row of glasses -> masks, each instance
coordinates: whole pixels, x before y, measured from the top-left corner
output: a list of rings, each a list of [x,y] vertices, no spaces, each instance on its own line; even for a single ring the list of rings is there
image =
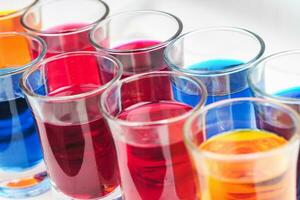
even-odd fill
[[[47,59],[36,65],[25,73],[21,83],[34,114],[38,126],[46,163],[52,184],[57,192],[69,199],[111,198],[111,194],[116,193],[120,195],[118,189],[118,173],[115,154],[115,148],[120,168],[120,181],[124,199],[196,199],[196,192],[203,181],[194,181],[192,172],[194,168],[190,163],[186,148],[183,144],[183,134],[182,127],[188,117],[202,108],[206,100],[206,93],[202,81],[208,90],[208,103],[225,99],[244,96],[250,96],[247,79],[248,70],[252,63],[260,57],[264,50],[263,40],[257,35],[246,30],[233,28],[214,28],[202,31],[208,36],[201,41],[202,35],[193,38],[188,34],[175,40],[182,30],[182,24],[178,18],[168,13],[153,11],[137,11],[118,14],[101,21],[107,14],[107,6],[100,1],[87,1],[76,5],[67,0],[37,3],[24,14],[22,20],[23,26],[30,32],[43,38],[48,46]],[[260,120],[257,109],[261,103],[249,99],[237,109],[232,103],[225,108],[213,110],[207,119],[209,123],[221,122],[206,131],[209,135],[203,138],[202,142],[223,132],[241,129],[265,129],[279,135],[282,143],[282,136],[275,130],[253,123]],[[281,105],[274,105],[275,109],[262,107],[263,113],[268,110],[271,125],[278,120],[280,125],[296,127],[297,116],[284,107],[280,113]],[[65,9],[60,10],[61,15],[53,16],[53,11],[59,7],[69,7],[74,4],[76,8],[72,18],[63,17]],[[79,17],[78,5],[84,5],[88,7],[90,2],[90,18]],[[183,74],[172,72],[157,72],[138,75],[133,74],[152,71],[167,71],[167,64],[171,70],[184,67]],[[286,142],[293,139],[297,140],[297,128],[284,137]],[[100,52],[79,52],[56,55],[64,52],[96,50]],[[102,52],[118,57],[122,64],[109,55],[103,57]],[[259,138],[267,136],[262,133],[249,133]],[[286,160],[282,163],[294,166],[292,160]],[[94,8],[98,8],[98,16],[91,14]],[[232,129],[224,129],[228,120]],[[102,110],[98,102],[102,94]],[[174,39],[173,43],[165,51],[165,47]],[[286,113],[283,122],[279,120]],[[248,168],[246,174],[254,171]],[[111,134],[114,139],[116,148],[114,147]],[[293,176],[288,176],[288,184]],[[99,23],[91,32],[92,26]],[[124,69],[121,77],[121,64]],[[232,191],[226,191],[221,194],[228,194]],[[166,65],[163,60],[164,49]],[[294,193],[290,190],[291,200]],[[50,22],[54,16],[57,20]],[[232,198],[225,195],[226,200]],[[241,42],[246,48],[241,48]],[[107,119],[107,125],[102,115]],[[222,118],[228,119],[223,123]],[[119,82],[119,78],[126,78]],[[124,23],[128,26],[125,30]]]

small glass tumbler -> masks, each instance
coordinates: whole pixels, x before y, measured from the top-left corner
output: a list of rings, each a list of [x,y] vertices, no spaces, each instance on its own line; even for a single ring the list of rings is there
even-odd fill
[[[46,41],[48,48],[47,57],[66,52],[79,51],[93,51],[94,49],[89,40],[88,33],[94,26],[96,24],[105,18],[109,13],[109,8],[106,3],[100,0],[46,0],[44,1],[40,1],[25,12],[21,19],[21,22],[26,31],[42,38]]]
[[[145,10],[143,11],[130,11],[117,14],[109,17],[98,24],[90,33],[90,38],[94,46],[97,50],[111,55],[120,60],[124,67],[123,77],[127,77],[134,74],[156,71],[166,70],[167,67],[164,62],[163,57],[164,48],[169,44],[170,41],[179,36],[182,31],[182,22],[175,16],[166,12]]]
[[[113,199],[113,197],[120,196],[118,167],[116,159],[115,150],[111,134],[99,108],[100,96],[106,88],[121,78],[122,70],[121,64],[117,60],[112,57],[89,51],[80,51],[61,54],[44,60],[25,72],[20,82],[22,90],[23,90],[35,116],[41,140],[45,161],[50,179],[55,192],[64,199]],[[56,71],[57,69],[61,73],[52,74],[52,79],[48,79],[49,71]],[[88,64],[83,68],[82,63]]]
[[[262,99],[254,98],[237,98],[222,101],[208,105],[203,109],[197,112],[187,120],[184,129],[185,142],[192,160],[198,182],[198,199],[209,200],[239,200],[243,199],[296,200],[296,169],[299,146],[300,120],[298,114],[286,105]],[[251,118],[240,120],[234,120],[228,119],[227,115],[215,117],[216,110],[221,111],[234,108],[234,112],[238,112],[246,104],[251,104],[255,109],[255,119]],[[244,124],[242,129],[235,129],[235,124]],[[210,132],[218,130],[214,137],[210,137]],[[246,112],[241,114],[248,116]]]
[[[210,27],[196,30],[185,34],[179,37],[170,43],[166,49],[164,59],[171,70],[185,73],[198,78],[205,84],[208,92],[207,104],[226,99],[241,97],[247,97],[251,96],[247,80],[248,71],[251,64],[261,57],[264,53],[265,47],[263,40],[256,34],[245,29],[228,27]],[[191,95],[189,98],[193,98]]]
[[[274,54],[262,59],[258,62],[255,65],[250,71],[248,78],[249,78],[249,84],[254,96],[267,99],[273,100],[287,105],[294,109],[296,112],[300,113],[300,69],[298,66],[300,62],[300,50],[291,50]],[[297,185],[298,191],[298,199],[300,199],[300,159],[298,162],[298,187]]]
[[[42,39],[25,33],[9,32],[4,33],[0,33],[0,195],[9,198],[20,198],[37,195],[42,193],[49,189],[50,187],[45,170],[41,148],[34,119],[29,109],[24,96],[19,86],[19,81],[25,69],[30,68],[41,60],[46,55],[46,44]]]
[[[12,31],[23,32],[24,30],[20,22],[21,17],[24,12],[31,6],[38,2],[38,0],[1,0],[0,3],[0,32],[10,32]]]
[[[201,109],[205,102],[206,98],[206,91],[204,85],[195,78],[175,72],[152,72],[135,75],[127,78],[115,83],[104,92],[101,98],[101,106],[104,116],[107,120],[115,142],[120,170],[121,186],[123,193],[123,198],[133,200],[157,200],[166,199],[179,200],[183,199],[188,200],[195,200],[196,196],[196,187],[192,172],[192,167],[185,147],[183,141],[183,132],[182,127],[187,118],[197,109]],[[176,101],[173,97],[172,84],[176,86],[198,96],[198,102],[194,109],[189,105]],[[157,83],[149,87],[151,82]]]

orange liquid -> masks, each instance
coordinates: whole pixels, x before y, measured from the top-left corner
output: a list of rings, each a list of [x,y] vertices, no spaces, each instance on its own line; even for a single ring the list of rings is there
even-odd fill
[[[14,36],[16,37],[0,37],[0,69],[3,68],[14,67],[21,66],[30,62],[31,58],[31,53],[29,49],[29,46],[28,42],[25,38],[18,36]],[[24,32],[24,31],[20,23],[20,15],[9,17],[4,17],[6,16],[15,12],[16,11],[0,11],[0,32],[9,32],[13,31],[18,32]]]
[[[260,157],[248,159],[231,160],[229,161],[206,158],[202,161],[205,163],[206,169],[202,171],[201,180],[201,184],[207,186],[202,188],[202,200],[296,200],[295,184],[295,180],[291,167],[284,154],[282,153],[266,157]],[[285,139],[274,134],[267,132],[255,130],[239,130],[233,132],[225,133],[211,138],[201,145],[200,149],[216,153],[223,154],[227,156],[241,154],[239,155],[267,151],[281,146],[287,143]]]

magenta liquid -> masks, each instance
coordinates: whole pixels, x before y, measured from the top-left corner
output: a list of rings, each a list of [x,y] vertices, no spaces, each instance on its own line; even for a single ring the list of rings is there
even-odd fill
[[[192,167],[185,147],[183,141],[182,135],[183,133],[182,128],[184,121],[182,120],[175,124],[171,124],[164,127],[165,133],[159,136],[153,135],[153,141],[149,140],[145,141],[145,136],[151,127],[143,126],[143,132],[136,132],[132,128],[132,132],[122,133],[125,134],[130,134],[129,138],[136,142],[125,143],[122,141],[116,141],[122,183],[123,195],[126,200],[159,200],[163,199],[182,200],[196,200],[196,188],[192,172]],[[180,103],[168,101],[154,103],[147,103],[133,106],[128,108],[117,117],[120,119],[131,121],[147,122],[161,120],[179,116],[189,111],[192,108]],[[154,131],[152,131],[147,134],[155,134]]]
[[[116,160],[115,150],[112,138],[110,132],[95,103],[97,99],[85,101],[84,106],[76,106],[70,103],[57,103],[50,106],[49,111],[49,116],[45,116],[47,122],[37,118],[38,127],[41,138],[45,161],[47,165],[49,176],[54,183],[56,189],[70,197],[78,199],[83,199],[98,198],[108,194],[118,186],[118,170]],[[88,85],[84,87],[72,86],[50,93],[49,96],[61,96],[77,94],[93,90],[98,86]],[[73,113],[62,114],[65,110],[73,110]],[[71,121],[80,121],[80,123],[74,123]]]

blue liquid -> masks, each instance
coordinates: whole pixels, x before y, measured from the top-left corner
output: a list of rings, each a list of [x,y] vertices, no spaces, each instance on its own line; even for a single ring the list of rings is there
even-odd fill
[[[295,88],[286,89],[288,90],[281,91],[275,94],[276,96],[280,96],[285,97],[298,99],[299,98],[300,100],[300,87],[293,87]]]
[[[207,123],[211,124],[217,121],[221,123],[214,123],[214,126],[208,127],[209,138],[210,137],[220,132],[224,132],[225,129],[235,129],[248,128],[252,125],[250,123],[254,116],[254,110],[250,104],[246,104],[243,106],[233,106],[211,112],[206,119]],[[227,84],[222,86],[226,89],[226,93],[221,95],[208,95],[206,105],[223,100],[234,98],[245,97],[251,97],[252,93],[247,83],[247,71],[242,71],[228,75],[222,77],[223,82],[218,83],[216,78],[213,83],[209,82],[205,82],[206,86],[211,88],[208,90],[215,92],[213,89],[225,83]],[[222,70],[235,67],[244,63],[238,60],[224,59],[218,59],[216,60],[211,60],[198,63],[188,67],[188,69],[192,70],[196,70],[215,71]],[[188,91],[182,86],[180,89],[173,84],[173,88],[174,98],[178,101],[183,102],[189,105],[195,106],[199,100],[200,97]],[[228,118],[228,123],[223,124],[219,121],[224,121],[222,120]]]
[[[19,96],[18,98],[7,101],[0,101],[0,170],[5,171],[22,171],[29,168],[33,167],[42,161],[42,155],[41,148],[34,121],[33,117],[30,111],[24,98]]]

